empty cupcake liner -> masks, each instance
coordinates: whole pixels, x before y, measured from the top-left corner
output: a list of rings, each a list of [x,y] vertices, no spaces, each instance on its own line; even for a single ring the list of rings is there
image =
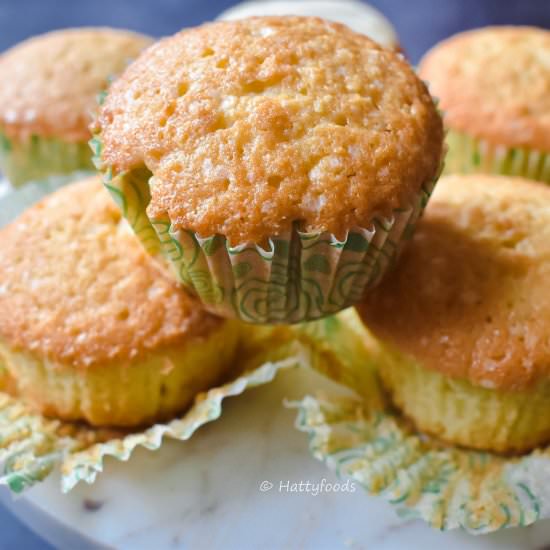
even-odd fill
[[[357,390],[362,397],[307,396],[301,401],[287,404],[298,410],[296,427],[307,434],[311,454],[340,477],[353,479],[371,495],[379,495],[391,504],[399,515],[406,518],[420,518],[439,530],[462,528],[474,534],[488,533],[508,527],[525,526],[550,516],[550,448],[541,449],[522,456],[507,457],[450,446],[416,432],[413,426],[388,404],[376,377],[378,344],[360,325],[355,313],[346,313],[298,327],[301,337],[306,339],[321,352],[319,361],[313,366],[332,378]],[[363,346],[355,346],[354,354],[347,354],[336,368],[323,358],[331,347],[338,356],[343,345],[349,346],[351,334],[361,338]]]
[[[225,237],[218,235],[202,237],[191,231],[175,229],[169,219],[149,219],[146,210],[150,198],[147,171],[114,174],[111,168],[101,167],[101,140],[96,136],[91,142],[96,165],[104,169],[104,182],[126,218],[147,249],[154,254],[160,250],[172,266],[177,278],[198,297],[209,310],[226,317],[236,317],[251,323],[293,323],[320,318],[337,312],[358,301],[368,289],[376,285],[398,254],[405,240],[410,237],[435,185],[435,181],[427,182],[406,208],[394,210],[390,218],[374,218],[370,228],[354,228],[341,240],[329,232],[307,233],[299,231],[297,227],[286,233],[269,239],[266,247],[251,243],[231,246]]]
[[[69,143],[56,138],[45,138],[33,135],[26,142],[20,142],[9,138],[5,135],[0,133],[0,167],[3,173],[13,186],[19,186],[29,181],[38,180],[54,175],[67,174],[80,170],[93,170],[94,168],[89,147],[86,142]]]
[[[447,135],[449,150],[445,163],[445,173],[489,173],[523,177],[544,182],[550,183],[550,154],[527,148],[512,148],[501,145],[492,144],[486,140],[474,138],[465,134],[451,130]]]
[[[121,461],[127,461],[138,446],[154,451],[161,447],[165,438],[184,441],[192,437],[199,427],[221,417],[223,399],[243,394],[247,389],[271,382],[278,371],[302,364],[304,351],[298,342],[289,340],[287,331],[283,334],[275,329],[251,328],[239,353],[239,369],[231,381],[198,395],[190,409],[186,413],[170,422],[155,425],[145,430],[132,433],[105,429],[96,429],[82,425],[48,419],[33,412],[15,397],[0,392],[0,485],[6,485],[15,493],[19,493],[43,480],[55,469],[60,469],[62,492],[68,492],[82,481],[92,484],[102,470],[105,458],[109,456]]]

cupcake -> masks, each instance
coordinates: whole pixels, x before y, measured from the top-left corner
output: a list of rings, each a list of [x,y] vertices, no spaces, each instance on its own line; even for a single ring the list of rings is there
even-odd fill
[[[19,398],[44,415],[71,421],[83,420],[95,426],[131,427],[168,419],[189,406],[196,395],[226,377],[230,371],[238,338],[237,323],[218,318],[206,312],[175,283],[146,253],[123,219],[97,177],[63,188],[29,209],[14,222],[0,231],[0,356],[15,383]]]
[[[113,85],[99,114],[92,143],[105,183],[133,227],[150,251],[162,250],[173,266],[176,276],[213,311],[257,323],[294,322],[322,317],[340,310],[361,298],[366,289],[377,283],[411,231],[428,198],[439,170],[443,137],[442,122],[425,87],[402,57],[342,25],[305,17],[262,17],[215,23],[184,31],[159,42],[139,57]]]
[[[423,432],[434,435],[448,442],[473,448],[501,452],[523,452],[550,441],[550,334],[548,330],[550,303],[547,284],[550,273],[550,189],[538,183],[519,178],[485,175],[455,175],[442,178],[409,246],[404,252],[397,267],[383,282],[377,292],[369,295],[357,308],[370,332],[380,341],[383,350],[378,361],[381,378],[397,406]]]
[[[435,46],[423,59],[419,68],[420,77],[429,82],[430,91],[439,99],[448,130],[449,153],[445,162],[447,173],[492,173],[521,176],[550,183],[550,73],[547,60],[550,55],[550,31],[528,27],[489,27],[459,34]]]
[[[256,0],[242,2],[231,7],[217,17],[221,20],[233,20],[253,16],[297,15],[306,16],[317,16],[328,20],[346,24],[354,31],[363,33],[383,46],[396,50],[400,47],[396,31],[388,19],[375,8],[358,0],[275,0],[261,1]]]
[[[88,147],[90,115],[97,107],[97,95],[107,87],[109,78],[124,69],[129,60],[135,57],[152,42],[150,38],[126,31],[104,28],[84,28],[56,31],[27,40],[0,55],[0,74],[3,78],[0,93],[0,168],[13,185],[17,185],[54,174],[69,173],[79,169],[92,169],[91,155]]]

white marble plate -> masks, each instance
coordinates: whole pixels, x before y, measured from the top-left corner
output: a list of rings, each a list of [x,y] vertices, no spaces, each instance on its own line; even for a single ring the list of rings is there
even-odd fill
[[[436,532],[420,521],[401,521],[386,502],[366,495],[358,486],[354,492],[294,493],[279,489],[280,483],[338,481],[323,465],[310,457],[307,448],[307,437],[293,428],[295,411],[282,408],[283,397],[296,399],[315,388],[343,391],[313,372],[297,369],[279,375],[275,382],[228,401],[222,419],[204,427],[188,443],[169,442],[158,453],[140,449],[127,464],[108,460],[106,469],[94,486],[80,486],[67,496],[60,493],[58,479],[53,477],[15,501],[5,492],[0,493],[3,501],[28,525],[59,548],[119,548],[136,550],[165,549],[316,549],[421,549],[443,547],[447,550],[468,548],[493,549],[542,548],[550,542],[550,522],[544,521],[528,528],[506,530],[489,536],[476,537],[457,531],[444,533]],[[263,480],[274,484],[266,493],[259,490]]]

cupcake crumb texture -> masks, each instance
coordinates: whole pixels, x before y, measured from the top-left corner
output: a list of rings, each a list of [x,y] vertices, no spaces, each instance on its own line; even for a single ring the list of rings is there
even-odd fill
[[[404,206],[437,173],[442,145],[442,124],[426,88],[402,57],[341,25],[307,17],[274,17],[208,24],[160,41],[147,51],[114,83],[100,114],[99,125],[103,145],[102,161],[119,172],[146,165],[152,173],[150,218],[168,217],[176,228],[186,228],[204,236],[223,234],[233,243],[258,242],[290,230],[295,221],[306,231],[328,231],[342,237],[349,228],[371,222],[373,215],[390,215],[392,210]]]
[[[494,176],[473,175],[469,176],[448,176],[441,179],[411,242],[396,267],[360,307],[363,318],[374,334],[428,368],[490,389],[521,390],[547,379],[550,374],[550,342],[547,329],[550,312],[550,297],[546,288],[550,273],[550,188],[527,180]]]
[[[50,360],[85,368],[116,360],[129,361],[164,346],[183,343],[185,339],[206,335],[223,321],[206,312],[175,283],[148,255],[121,218],[119,211],[97,177],[60,190],[28,210],[19,218],[0,232],[0,339],[14,349],[24,349]]]
[[[90,114],[97,109],[97,94],[108,86],[108,79],[122,72],[128,63],[153,42],[151,38],[127,31],[104,28],[81,28],[56,31],[31,38],[4,52],[0,57],[0,75],[2,82],[0,89],[0,128],[8,137],[23,141],[34,135],[42,137],[54,137],[71,142],[87,141],[90,135],[88,127],[91,120]]]
[[[510,147],[526,147],[543,152],[550,152],[550,31],[531,27],[508,27],[504,26],[479,29],[459,34],[435,46],[424,58],[419,67],[419,75],[428,82],[431,93],[440,100],[440,106],[445,114],[445,122],[450,128],[478,138],[486,139],[492,144]]]

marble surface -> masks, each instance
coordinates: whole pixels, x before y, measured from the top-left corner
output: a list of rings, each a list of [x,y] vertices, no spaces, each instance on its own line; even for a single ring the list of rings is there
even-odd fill
[[[19,517],[57,548],[116,548],[138,550],[157,548],[198,549],[256,548],[345,549],[426,549],[444,545],[446,550],[463,549],[538,549],[550,546],[550,522],[544,521],[528,528],[507,530],[489,536],[475,537],[460,531],[440,533],[419,521],[400,520],[389,505],[380,499],[367,496],[358,485],[354,492],[292,493],[285,489],[286,482],[334,483],[338,480],[322,465],[308,455],[306,435],[293,429],[295,411],[281,406],[284,398],[297,399],[313,388],[324,391],[343,391],[311,371],[296,369],[280,374],[273,384],[255,389],[241,397],[229,399],[222,419],[203,428],[188,443],[170,442],[157,452],[139,451],[126,464],[110,461],[95,485],[79,487],[68,495],[60,495],[58,478],[53,477],[21,498],[13,501],[4,491],[1,498]],[[274,485],[264,493],[260,490],[265,480]]]

